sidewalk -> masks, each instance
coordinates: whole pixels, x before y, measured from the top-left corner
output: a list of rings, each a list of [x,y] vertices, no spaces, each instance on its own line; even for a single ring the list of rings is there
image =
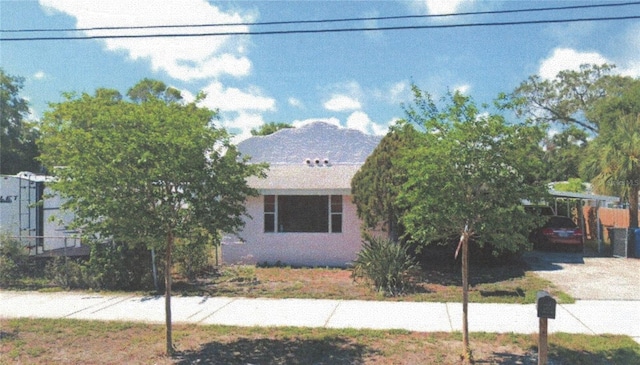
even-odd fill
[[[172,315],[174,323],[190,323],[238,326],[285,326],[343,328],[400,329],[423,332],[442,332],[461,331],[462,303],[393,302],[299,299],[261,299],[214,297],[172,297]],[[66,318],[96,320],[134,321],[152,323],[164,323],[164,296],[148,297],[67,292],[49,293],[0,291],[0,318],[30,317],[35,318]],[[631,336],[640,344],[640,301],[590,301],[578,301],[574,304],[558,304],[556,311],[556,319],[549,319],[549,332],[596,334],[618,334]],[[472,332],[525,333],[537,333],[538,327],[535,305],[469,303],[469,327]]]

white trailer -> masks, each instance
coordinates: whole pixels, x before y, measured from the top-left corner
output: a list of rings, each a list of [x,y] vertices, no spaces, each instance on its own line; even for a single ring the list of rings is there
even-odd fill
[[[61,211],[60,207],[62,202],[59,196],[51,193],[46,187],[46,182],[50,181],[51,177],[26,172],[22,172],[15,175],[0,175],[0,232],[20,240],[28,248],[31,255],[43,254],[58,249],[80,247],[80,239],[76,232],[67,230],[67,226],[73,218],[73,214]]]

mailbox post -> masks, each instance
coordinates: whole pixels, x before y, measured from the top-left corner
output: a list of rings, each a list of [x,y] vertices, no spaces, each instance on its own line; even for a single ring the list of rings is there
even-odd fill
[[[550,296],[549,292],[543,291],[538,291],[536,301],[537,316],[539,319],[539,328],[538,365],[546,365],[548,356],[548,318],[555,319],[556,309],[556,300]]]

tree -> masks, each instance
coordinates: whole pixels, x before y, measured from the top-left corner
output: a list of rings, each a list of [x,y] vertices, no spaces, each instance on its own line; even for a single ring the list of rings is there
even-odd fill
[[[407,148],[411,148],[418,133],[411,124],[405,124],[394,126],[383,138],[353,178],[351,183],[352,189],[353,201],[357,208],[357,214],[363,221],[365,227],[371,229],[382,227],[388,232],[388,238],[396,243],[404,232],[403,228],[399,226],[401,214],[397,201],[400,190],[406,179],[406,172],[401,168],[399,161],[402,151]]]
[[[545,171],[545,177],[551,181],[564,181],[580,177],[580,166],[586,155],[589,136],[587,132],[574,125],[570,126],[558,133],[545,139],[544,143],[545,147],[543,158],[546,166]]]
[[[445,105],[439,108],[432,100],[430,96],[414,86],[414,105],[407,107],[407,122],[416,124],[423,129],[417,144],[406,151],[402,164],[408,175],[399,197],[401,206],[407,211],[401,220],[413,241],[419,244],[428,244],[455,236],[460,237],[458,251],[462,253],[463,319],[463,335],[464,359],[471,361],[468,331],[468,253],[470,241],[480,245],[492,245],[495,250],[515,251],[528,246],[528,233],[541,219],[526,213],[522,206],[522,199],[537,201],[546,195],[546,183],[537,179],[543,164],[533,156],[542,137],[542,130],[530,124],[508,124],[501,115],[478,109],[469,97],[456,93],[445,99]]]
[[[570,70],[561,71],[553,80],[545,79],[537,75],[530,76],[527,80],[521,83],[509,97],[513,101],[516,112],[521,116],[526,116],[539,123],[548,124],[575,125],[593,134],[597,134],[599,129],[599,121],[587,113],[596,101],[601,99],[606,95],[608,90],[615,86],[615,77],[610,76],[615,66],[606,64],[600,65],[594,65],[584,64],[578,71]]]
[[[264,136],[272,134],[282,129],[295,128],[291,125],[286,123],[281,123],[272,122],[261,125],[259,128],[253,128],[250,132],[252,136]]]
[[[51,185],[66,201],[63,207],[75,213],[74,225],[83,229],[83,232],[130,243],[139,243],[165,251],[166,352],[173,353],[171,326],[171,279],[172,249],[176,239],[187,237],[193,232],[205,232],[218,239],[221,231],[234,232],[242,226],[241,215],[246,213],[244,203],[246,197],[257,193],[246,185],[246,177],[262,174],[263,166],[247,164],[231,143],[225,130],[214,127],[213,122],[216,112],[195,105],[198,101],[187,103],[182,102],[178,91],[156,81],[144,80],[129,91],[130,101],[125,101],[117,90],[98,89],[93,96],[85,93],[79,95],[67,94],[64,102],[54,104],[43,120],[41,140],[42,160],[56,175]]]
[[[20,91],[23,87],[24,78],[8,75],[0,67],[0,174],[15,174],[21,171],[40,172],[40,166],[36,159],[38,152],[35,142],[38,136],[38,131],[34,127],[33,123],[28,122],[29,108],[27,100],[19,96]]]
[[[580,178],[571,178],[566,182],[561,182],[554,184],[554,190],[558,191],[569,192],[573,192],[580,193],[585,191],[586,189],[584,184]]]
[[[586,176],[589,177],[598,191],[615,194],[628,200],[629,204],[630,221],[629,228],[638,228],[638,197],[640,186],[640,79],[626,78],[623,82],[627,87],[609,95],[596,103],[588,116],[600,120],[600,134],[590,143],[587,153],[588,157],[583,166],[583,170]]]

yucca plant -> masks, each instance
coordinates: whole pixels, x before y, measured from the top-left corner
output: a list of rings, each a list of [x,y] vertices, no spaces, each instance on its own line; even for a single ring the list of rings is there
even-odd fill
[[[369,281],[377,290],[389,296],[395,296],[403,294],[409,287],[411,282],[411,278],[420,268],[418,263],[408,250],[407,245],[394,242],[386,238],[380,237],[370,236],[365,238],[362,248],[353,263],[352,272],[353,279],[363,279]]]

